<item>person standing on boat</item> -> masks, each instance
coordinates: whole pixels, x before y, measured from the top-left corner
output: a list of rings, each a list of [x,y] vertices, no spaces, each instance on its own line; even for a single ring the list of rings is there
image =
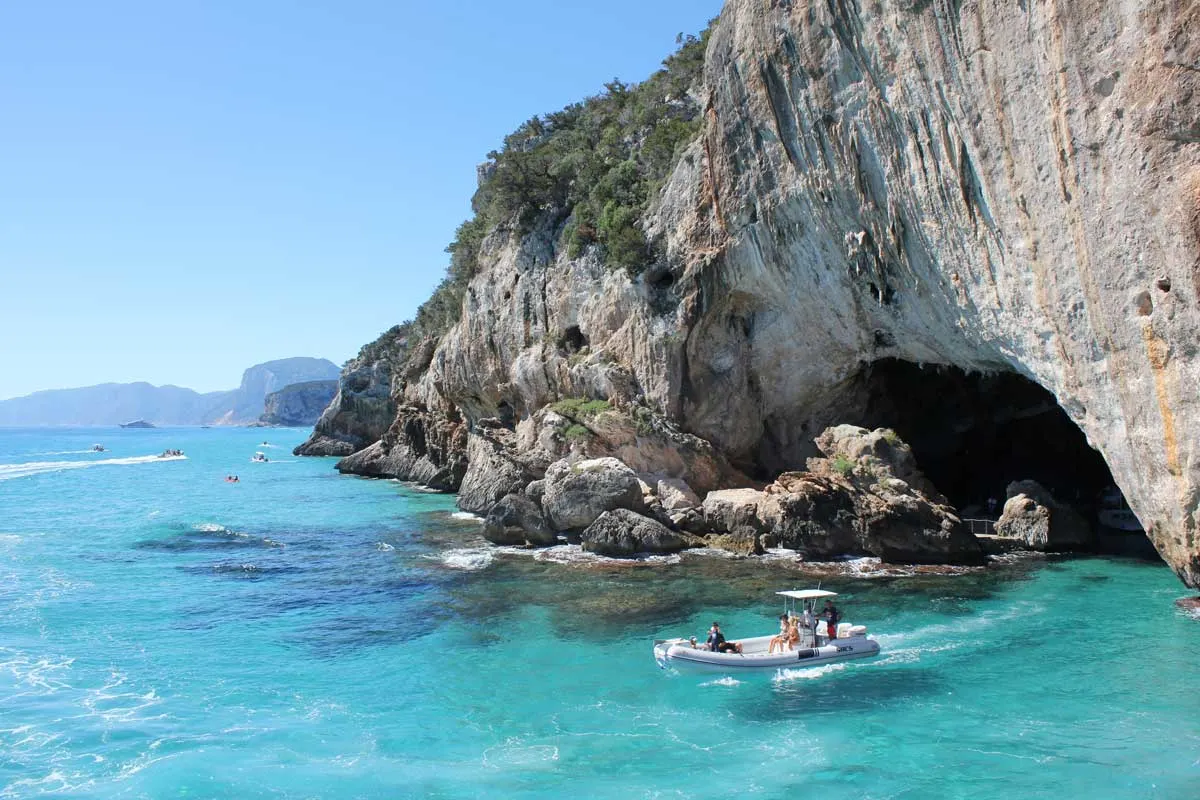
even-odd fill
[[[831,642],[837,638],[837,627],[839,620],[839,614],[832,601],[827,599],[823,611],[827,624],[827,630],[828,638]]]

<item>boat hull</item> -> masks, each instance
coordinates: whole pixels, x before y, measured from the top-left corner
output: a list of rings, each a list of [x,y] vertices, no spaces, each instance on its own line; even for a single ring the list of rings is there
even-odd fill
[[[767,653],[767,644],[772,636],[741,640],[745,653],[717,653],[691,647],[687,640],[669,640],[657,642],[654,647],[655,660],[661,668],[691,672],[726,673],[804,668],[875,656],[880,652],[880,646],[874,639],[861,635],[836,639],[818,647],[804,647],[773,653]]]

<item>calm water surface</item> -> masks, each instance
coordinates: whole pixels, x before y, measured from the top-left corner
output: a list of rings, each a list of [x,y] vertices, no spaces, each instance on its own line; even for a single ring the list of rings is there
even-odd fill
[[[774,590],[816,582],[790,561],[691,556],[648,565],[586,559],[563,547],[536,557],[483,544],[476,521],[453,516],[453,498],[335,474],[330,459],[295,459],[289,452],[305,432],[269,430],[0,429],[0,798],[35,797],[634,797],[1009,798],[1013,797],[1200,798],[1200,622],[1172,606],[1185,590],[1163,565],[1100,559],[1019,561],[961,575],[822,576],[842,597],[846,619],[868,625],[885,649],[876,660],[741,679],[674,675],[657,670],[649,650],[653,637],[703,632],[713,617],[733,636],[771,631]],[[182,460],[145,459],[169,447],[186,451]],[[268,464],[249,463],[256,449],[272,458]],[[112,452],[87,453],[95,441]]]

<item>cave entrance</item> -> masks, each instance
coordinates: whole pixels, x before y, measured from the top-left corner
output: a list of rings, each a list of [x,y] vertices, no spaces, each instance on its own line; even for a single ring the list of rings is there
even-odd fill
[[[1046,487],[1059,502],[1072,506],[1095,525],[1105,491],[1120,493],[1102,455],[1090,446],[1081,430],[1074,424],[1052,394],[1034,382],[1016,373],[972,374],[953,367],[924,367],[898,359],[883,359],[866,365],[858,377],[864,411],[861,426],[893,428],[913,449],[919,468],[965,517],[988,517],[988,498],[997,499],[996,516],[1004,504],[1006,486],[1013,480],[1032,479]],[[1142,552],[1149,543],[1144,535],[1135,533],[1138,542],[1127,551]]]

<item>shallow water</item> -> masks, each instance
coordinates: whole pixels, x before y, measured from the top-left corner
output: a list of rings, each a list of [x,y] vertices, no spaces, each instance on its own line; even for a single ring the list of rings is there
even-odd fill
[[[454,513],[453,498],[335,474],[330,459],[294,459],[301,431],[172,429],[148,430],[0,430],[0,797],[130,797],[614,797],[1197,797],[1200,788],[1200,622],[1172,605],[1185,591],[1165,566],[1130,560],[1017,560],[987,569],[891,574],[867,562],[800,569],[786,552],[750,561],[697,554],[635,563],[598,560],[567,546],[535,553],[487,546],[478,536],[478,520]],[[840,593],[846,619],[868,625],[885,650],[879,659],[764,676],[686,676],[659,671],[650,654],[652,638],[702,632],[717,617],[731,637],[771,631],[777,609],[770,592],[817,582]],[[184,450],[184,460],[142,459],[170,447]],[[271,464],[248,463],[256,449],[268,453]],[[85,452],[97,440],[112,452]]]

